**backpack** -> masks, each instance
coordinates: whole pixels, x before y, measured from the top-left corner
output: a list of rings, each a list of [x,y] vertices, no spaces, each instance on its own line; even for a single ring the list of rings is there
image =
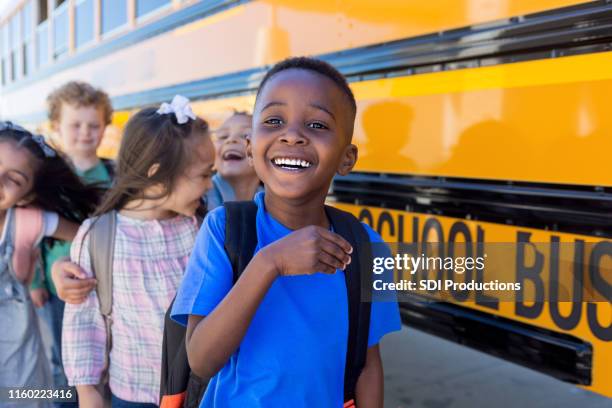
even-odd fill
[[[14,250],[12,256],[12,264],[15,275],[18,279],[28,283],[32,279],[37,260],[40,254],[38,250],[38,244],[43,237],[43,211],[36,208],[15,208],[14,229]]]
[[[106,336],[104,368],[101,381],[97,388],[104,399],[105,407],[110,407],[111,395],[110,389],[108,384],[109,376],[108,370],[109,366],[109,356],[112,345],[111,327],[112,325],[112,263],[114,255],[114,247],[116,227],[116,211],[113,210],[98,217],[93,221],[90,231],[90,238],[88,248],[91,267],[97,282],[96,290],[98,298],[100,311],[104,321]]]
[[[114,210],[96,217],[91,226],[89,244],[88,248],[91,262],[91,267],[98,282],[96,289],[100,311],[104,321],[106,334],[105,355],[104,369],[101,382],[97,388],[103,397],[106,407],[110,407],[111,392],[108,383],[109,377],[108,372],[109,356],[112,345],[111,329],[112,325],[112,263],[116,230],[116,214]],[[197,407],[207,383],[200,380],[194,375],[190,373],[184,340],[185,334],[185,328],[170,320],[169,315],[174,299],[168,310],[165,320],[162,359],[162,373],[160,407],[180,407],[183,403],[183,399],[194,402],[192,406]],[[186,398],[184,393],[180,395],[166,395],[168,372],[166,360],[170,353],[173,357],[172,364],[175,372],[177,367],[183,366],[183,376],[179,375],[177,380],[179,384],[186,384],[189,379],[189,386]],[[180,342],[171,344],[177,351],[173,353],[167,352],[167,344],[168,336]],[[180,327],[180,330],[172,329],[170,323]]]

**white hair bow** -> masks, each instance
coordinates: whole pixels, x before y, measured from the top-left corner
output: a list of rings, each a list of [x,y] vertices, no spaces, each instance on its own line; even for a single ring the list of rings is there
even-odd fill
[[[196,116],[193,112],[189,103],[189,99],[181,95],[176,95],[173,99],[170,104],[163,102],[157,112],[159,114],[170,114],[174,113],[176,117],[178,124],[182,124],[187,123],[190,119],[195,120]]]

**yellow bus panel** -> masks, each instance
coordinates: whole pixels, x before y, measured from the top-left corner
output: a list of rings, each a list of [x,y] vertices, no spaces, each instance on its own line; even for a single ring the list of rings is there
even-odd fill
[[[285,0],[269,0],[256,3],[267,5],[268,26],[257,34],[258,47],[264,46],[266,40],[281,46],[286,46],[290,55],[314,55],[367,45],[423,35],[463,27],[570,6],[587,2],[572,0],[541,0],[519,1],[487,0],[438,0],[434,1],[412,0],[389,0],[377,1],[374,7],[371,0],[332,1],[320,0],[292,1]],[[311,30],[313,21],[316,21],[317,30]],[[283,56],[278,53],[273,59]],[[256,6],[247,4],[247,8]]]
[[[608,100],[612,90],[612,52],[601,53],[477,68],[352,83],[359,105],[354,140],[359,148],[358,171],[419,175],[599,186],[612,186],[612,174],[609,170],[609,153],[612,149],[612,139],[609,134],[612,124]]]

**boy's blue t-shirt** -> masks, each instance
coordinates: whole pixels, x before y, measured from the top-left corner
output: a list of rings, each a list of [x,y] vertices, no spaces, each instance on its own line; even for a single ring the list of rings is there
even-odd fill
[[[301,276],[277,277],[262,301],[238,349],[218,374],[211,379],[200,407],[341,407],[343,403],[343,386],[348,330],[348,306],[344,272],[338,271],[332,275],[320,273]],[[171,317],[185,326],[189,315],[208,315],[232,288],[233,275],[231,265],[224,248],[225,230],[225,209],[221,206],[208,214],[198,235],[185,276],[177,295]],[[401,328],[397,302],[372,302],[369,346],[376,345],[384,335]],[[264,193],[258,193],[254,199],[258,207],[256,222],[258,243],[255,251],[293,232],[273,218],[264,208]],[[381,237],[366,225],[371,242],[382,242]]]

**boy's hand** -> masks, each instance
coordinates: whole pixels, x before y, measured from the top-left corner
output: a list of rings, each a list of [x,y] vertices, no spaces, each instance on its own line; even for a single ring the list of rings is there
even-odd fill
[[[66,303],[75,304],[79,304],[85,301],[90,292],[95,288],[97,281],[93,278],[88,278],[85,272],[79,265],[72,262],[67,258],[61,258],[52,265],[52,280],[55,285],[58,297]]]
[[[262,249],[263,254],[273,263],[278,274],[283,276],[312,274],[318,272],[332,274],[338,269],[344,269],[351,261],[350,253],[354,250],[349,243],[339,235],[321,227],[315,226],[309,226],[295,231],[283,238],[269,245]]]
[[[40,308],[44,306],[47,301],[48,301],[49,297],[48,291],[44,288],[40,288],[36,289],[31,289],[30,294],[32,301],[32,302],[36,308]]]

